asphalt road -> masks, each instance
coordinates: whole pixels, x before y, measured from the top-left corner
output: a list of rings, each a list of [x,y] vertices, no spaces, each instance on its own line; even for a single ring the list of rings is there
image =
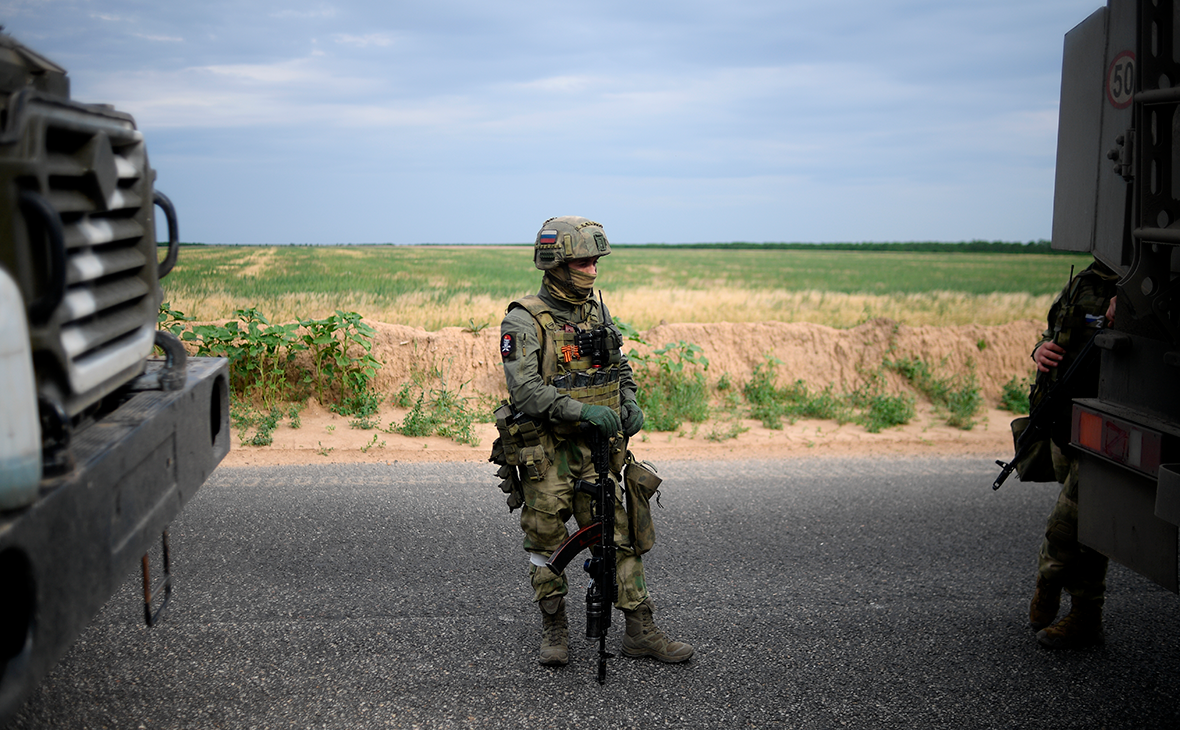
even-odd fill
[[[170,530],[177,589],[165,621],[151,631],[143,627],[140,580],[133,575],[10,724],[11,728],[300,728],[441,727],[1158,728],[1180,726],[1180,598],[1115,564],[1109,572],[1105,646],[1075,653],[1041,649],[1026,623],[1040,533],[1057,492],[1052,485],[1009,483],[998,493],[989,488],[996,471],[985,459],[670,462],[662,465],[664,510],[656,510],[658,541],[645,563],[661,627],[696,646],[696,656],[683,666],[614,657],[604,687],[595,683],[596,646],[582,636],[584,578],[571,591],[572,662],[565,668],[542,668],[534,660],[540,622],[527,585],[516,514],[509,515],[488,464],[411,464],[219,469]],[[617,649],[623,623],[618,613],[609,644]]]

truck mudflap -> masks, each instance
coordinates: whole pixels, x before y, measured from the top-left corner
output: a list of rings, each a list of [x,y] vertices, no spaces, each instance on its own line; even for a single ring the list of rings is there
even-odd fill
[[[176,389],[132,390],[124,403],[101,419],[74,434],[70,448],[74,467],[66,474],[42,480],[37,500],[24,509],[0,513],[0,582],[5,596],[0,605],[0,724],[4,723],[77,639],[106,601],[143,559],[168,526],[230,450],[227,360],[220,358],[189,358],[184,364],[184,383]],[[142,382],[159,382],[165,362],[149,360]]]

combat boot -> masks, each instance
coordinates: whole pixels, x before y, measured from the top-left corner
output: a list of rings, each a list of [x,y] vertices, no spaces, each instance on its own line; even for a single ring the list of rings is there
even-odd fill
[[[1055,620],[1059,611],[1062,587],[1060,583],[1037,576],[1036,589],[1029,607],[1029,618],[1031,629],[1038,631],[1051,625]]]
[[[634,610],[624,611],[626,626],[622,646],[623,654],[629,657],[651,656],[662,662],[677,663],[689,660],[695,651],[691,645],[671,640],[655,625],[653,617],[654,605],[649,597]]]
[[[539,663],[546,666],[562,666],[568,664],[568,626],[564,596],[552,596],[539,602],[542,614],[543,626],[539,658]]]
[[[1103,598],[1078,600],[1075,596],[1071,601],[1071,610],[1066,616],[1056,623],[1037,632],[1037,641],[1047,647],[1057,649],[1077,649],[1102,644],[1104,640],[1101,617]]]

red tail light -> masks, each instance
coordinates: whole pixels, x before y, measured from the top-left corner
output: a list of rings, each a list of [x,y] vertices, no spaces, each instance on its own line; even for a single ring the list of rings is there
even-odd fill
[[[1074,445],[1123,465],[1152,476],[1157,475],[1161,459],[1162,434],[1144,426],[1110,416],[1075,403],[1073,411],[1071,440]]]

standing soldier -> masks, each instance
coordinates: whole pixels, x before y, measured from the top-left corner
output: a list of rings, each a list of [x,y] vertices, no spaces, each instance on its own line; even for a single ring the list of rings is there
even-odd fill
[[[1078,543],[1078,461],[1070,445],[1070,413],[1053,414],[1051,447],[1053,466],[1057,481],[1063,484],[1059,497],[1049,517],[1038,557],[1039,568],[1035,594],[1030,604],[1030,623],[1040,643],[1051,648],[1079,648],[1103,642],[1102,615],[1108,559],[1103,555]],[[1040,374],[1030,400],[1036,401],[1066,369],[1099,326],[1104,314],[1109,321],[1114,317],[1115,286],[1118,276],[1096,259],[1093,264],[1075,276],[1057,298],[1049,311],[1048,328],[1033,351],[1032,357]],[[1070,398],[1063,399],[1067,406],[1076,397],[1091,397],[1097,394],[1098,372],[1096,358],[1089,370],[1079,371],[1070,381]],[[1063,588],[1071,597],[1071,611],[1055,624]]]
[[[539,659],[542,665],[568,664],[568,626],[565,608],[567,578],[545,566],[548,558],[567,537],[566,523],[572,515],[580,527],[592,522],[589,496],[574,490],[575,479],[596,480],[590,447],[580,428],[595,428],[602,438],[613,439],[610,472],[615,485],[617,605],[627,620],[621,651],[628,657],[650,656],[665,662],[683,662],[693,655],[693,646],[670,639],[654,624],[642,560],[632,540],[619,486],[626,450],[623,435],[632,436],[643,426],[644,416],[636,401],[637,388],[630,366],[620,350],[623,338],[600,301],[592,297],[599,259],[612,251],[601,225],[581,217],[565,216],[546,220],[535,240],[534,263],[545,274],[538,294],[512,301],[501,326],[500,348],[511,406],[522,442],[505,446],[516,454],[510,461],[519,464],[523,495],[521,521],[535,601],[541,609],[543,628]],[[607,341],[605,361],[592,362],[591,353],[581,352],[575,344],[575,334],[595,331]]]

